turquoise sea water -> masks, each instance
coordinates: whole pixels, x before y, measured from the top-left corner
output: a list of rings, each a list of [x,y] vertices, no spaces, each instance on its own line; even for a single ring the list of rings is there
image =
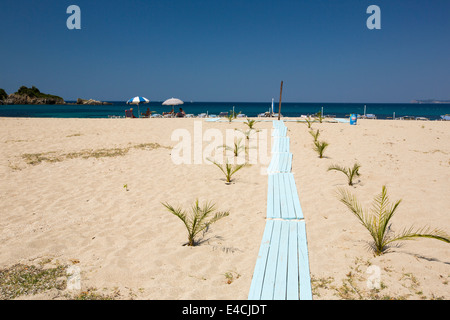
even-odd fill
[[[375,114],[378,119],[388,119],[393,117],[395,111],[395,117],[410,116],[425,117],[431,120],[440,119],[441,115],[450,114],[450,104],[412,104],[386,103],[380,104],[370,103],[282,103],[281,115],[289,117],[298,117],[302,115],[312,115],[323,109],[324,115],[331,115],[340,118],[348,118],[351,113],[364,114],[364,106],[366,106],[366,114]],[[111,101],[112,105],[93,106],[85,105],[0,105],[0,117],[33,117],[56,118],[107,118],[111,116],[124,116],[124,110],[131,107],[124,102]],[[250,117],[255,117],[259,114],[268,111],[271,107],[271,102],[256,102],[252,103],[246,102],[185,102],[182,107],[187,114],[197,115],[201,113],[216,114],[233,110],[240,112]],[[168,106],[162,106],[162,102],[151,102],[138,106],[133,106],[135,116],[138,117],[138,109],[142,114],[149,107],[151,111],[161,114],[172,109]],[[278,103],[274,103],[274,112],[278,112]],[[175,106],[176,112],[180,106]]]

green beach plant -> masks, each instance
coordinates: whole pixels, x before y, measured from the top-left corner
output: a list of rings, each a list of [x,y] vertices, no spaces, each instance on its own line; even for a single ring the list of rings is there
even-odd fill
[[[228,114],[228,117],[227,117],[229,121],[230,124],[234,118],[235,120],[240,113],[241,115],[241,111],[237,113],[235,111],[231,110],[230,110]]]
[[[355,163],[353,167],[353,168],[342,167],[338,165],[331,165],[328,169],[327,171],[336,170],[334,171],[339,171],[343,173],[347,176],[348,180],[348,185],[352,186],[353,184],[353,178],[357,176],[360,176],[359,171],[359,170],[361,166],[357,163]]]
[[[239,131],[244,134],[244,135],[246,138],[246,140],[250,140],[250,136],[254,134],[255,133],[259,132],[259,130],[254,129],[250,129],[243,131],[245,130],[236,129],[235,130]]]
[[[313,130],[310,130],[309,132],[312,137],[313,137],[315,143],[316,141],[317,143],[318,138],[320,134],[319,130],[317,129],[315,133]]]
[[[323,119],[323,116],[321,111],[318,111],[315,116],[316,116],[316,119],[320,122],[318,123],[322,123]]]
[[[432,229],[428,227],[413,229],[413,227],[408,228],[397,234],[392,234],[390,221],[396,212],[401,202],[401,199],[391,205],[387,192],[387,188],[383,185],[381,193],[374,198],[372,207],[370,211],[362,208],[356,197],[343,188],[339,188],[338,192],[340,201],[351,211],[360,222],[369,232],[373,241],[370,245],[376,255],[381,255],[387,252],[391,244],[398,241],[411,240],[418,238],[430,238],[450,243],[450,237],[443,231],[439,229]]]
[[[310,130],[311,128],[312,130],[312,125],[315,121],[315,120],[308,117],[309,118],[305,118],[305,122]],[[304,122],[302,121],[296,120],[298,121],[296,122]]]
[[[319,158],[323,158],[323,154],[325,150],[329,145],[328,143],[324,141],[320,142],[321,141],[315,141],[314,144],[315,145],[314,150],[318,153],[319,157]]]
[[[229,212],[218,212],[214,214],[213,213],[215,210],[215,205],[210,202],[205,202],[201,207],[197,198],[191,209],[190,213],[180,207],[176,208],[166,202],[161,204],[171,213],[179,218],[184,224],[186,228],[188,235],[188,242],[184,245],[190,246],[194,246],[198,245],[198,241],[195,239],[200,232],[206,231],[211,224],[229,215]]]
[[[242,139],[235,139],[233,146],[231,146],[231,147],[225,144],[221,146],[217,147],[219,148],[223,148],[226,150],[233,152],[234,156],[237,157],[242,153],[240,152],[244,152],[246,151],[246,147],[245,144],[242,144],[242,140],[244,139],[240,138]]]
[[[232,176],[238,171],[243,168],[246,164],[238,164],[234,165],[229,163],[227,158],[227,160],[223,165],[215,161],[208,159],[210,161],[219,168],[224,175],[225,175],[227,185],[228,184],[230,184],[232,180]]]
[[[246,123],[245,121],[244,124],[248,126],[249,129],[254,129],[254,125],[258,122],[259,122],[259,121],[251,119],[247,119]]]

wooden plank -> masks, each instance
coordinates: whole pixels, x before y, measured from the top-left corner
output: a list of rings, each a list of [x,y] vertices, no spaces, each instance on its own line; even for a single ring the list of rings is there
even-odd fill
[[[273,155],[274,161],[273,173],[279,173],[280,171],[279,167],[281,158],[281,154],[279,153],[277,153]]]
[[[267,221],[264,231],[263,236],[258,255],[256,262],[252,280],[248,297],[249,300],[257,300],[261,299],[262,288],[264,283],[264,279],[267,261],[270,244],[273,229],[273,225],[272,221]]]
[[[279,174],[273,174],[273,178],[274,200],[274,205],[273,216],[267,218],[279,218],[281,217],[280,208],[280,193],[279,178]]]
[[[264,277],[262,291],[261,296],[261,300],[273,300],[275,282],[276,278],[276,272],[281,231],[281,220],[272,220],[273,226],[272,236],[271,238]]]
[[[287,277],[286,300],[299,300],[299,278],[298,255],[298,243],[297,238],[298,226],[298,222],[292,220],[289,224],[289,237],[288,270]]]
[[[288,170],[289,164],[289,153],[283,153],[283,163],[281,168],[281,172],[289,172],[290,170],[289,168]]]
[[[269,174],[274,172],[275,171],[276,155],[277,154],[272,154],[271,161],[269,167]]]
[[[277,137],[275,137],[273,141],[274,143],[272,147],[272,153],[274,153],[279,152],[280,148],[280,139]]]
[[[286,175],[282,173],[278,174],[277,174],[279,181],[279,191],[278,189],[280,196],[280,218],[287,218],[288,214],[287,194],[286,186],[284,177]]]
[[[290,140],[289,136],[288,138],[287,136],[284,140],[284,144],[283,149],[282,147],[283,152],[289,152],[290,150],[289,146]]]
[[[300,203],[297,189],[295,183],[294,176],[290,174],[289,178],[291,186],[291,191],[293,194],[293,198],[292,196],[294,208],[296,216],[298,219],[302,219],[304,218],[302,210]]]
[[[297,194],[293,192],[291,185],[291,181],[290,179],[293,174],[291,173],[288,173],[284,174],[284,180],[286,192],[287,200],[287,213],[286,218],[289,219],[296,219],[297,217],[294,206],[294,198],[297,197]]]
[[[278,153],[274,153],[273,155],[272,153],[272,158],[270,163],[269,166],[268,173],[274,173],[279,172],[279,168],[280,154]]]
[[[298,254],[299,260],[299,278],[300,296],[300,300],[312,300],[311,279],[310,277],[309,262],[307,245],[306,232],[305,221],[303,220],[298,222],[298,243],[299,249],[298,247],[299,256]]]
[[[271,153],[282,153],[289,152],[289,141],[290,141],[289,137],[275,136],[274,135],[272,149],[271,148]]]
[[[286,298],[287,279],[288,257],[288,253],[289,227],[289,222],[285,221],[278,221],[281,225],[281,229],[280,240],[278,248],[278,254],[275,280],[274,293],[273,300],[285,300]]]
[[[292,162],[292,153],[279,153],[281,161],[279,167],[280,172],[288,173],[291,172]]]
[[[267,169],[267,172],[269,175],[272,171],[273,163],[273,155],[272,158]]]
[[[268,178],[268,184],[267,203],[267,207],[266,216],[269,217],[273,217],[274,213],[274,190],[275,192],[274,183],[274,177],[273,175],[269,175]]]

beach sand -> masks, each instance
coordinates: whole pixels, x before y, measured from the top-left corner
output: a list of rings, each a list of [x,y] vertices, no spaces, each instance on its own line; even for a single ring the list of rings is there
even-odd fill
[[[118,299],[247,299],[253,272],[265,225],[267,178],[263,173],[267,163],[257,163],[237,171],[234,182],[228,185],[219,169],[207,161],[196,164],[174,164],[170,155],[178,142],[170,139],[175,129],[186,129],[194,140],[195,126],[201,124],[202,134],[209,129],[217,129],[225,135],[226,129],[247,128],[242,122],[209,122],[199,119],[67,119],[1,118],[0,186],[2,195],[0,227],[0,269],[19,263],[30,264],[45,260],[65,264],[75,264],[80,268],[82,291],[93,287],[101,293],[115,292]],[[320,129],[320,138],[330,143],[324,158],[319,159],[312,147],[312,139],[305,124],[286,121],[293,160],[292,168],[305,218],[314,299],[366,298],[367,282],[374,275],[372,265],[377,268],[382,285],[379,298],[431,299],[436,298],[449,299],[450,255],[448,244],[430,239],[403,242],[401,246],[381,256],[374,256],[367,246],[370,236],[336,196],[337,187],[345,187],[352,191],[367,207],[386,184],[391,201],[403,199],[391,224],[395,232],[412,225],[438,227],[450,233],[449,213],[450,185],[450,123],[433,121],[358,120],[356,127],[345,123],[313,123],[313,129]],[[188,209],[197,200],[214,202],[218,211],[229,211],[229,216],[212,224],[199,245],[194,247],[183,246],[188,239],[182,222],[163,207],[162,201]],[[362,165],[354,187],[346,186],[346,178],[342,173],[326,170],[332,163],[351,167],[356,160]],[[50,291],[27,299],[49,299],[62,296]],[[270,133],[272,122],[258,122],[255,127]],[[270,144],[263,153],[270,155]],[[203,141],[203,148],[208,148],[208,141]]]

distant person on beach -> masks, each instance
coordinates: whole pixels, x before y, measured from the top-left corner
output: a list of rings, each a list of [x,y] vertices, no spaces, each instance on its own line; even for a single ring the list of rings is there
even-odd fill
[[[136,118],[133,113],[133,108],[130,108],[131,117],[134,118]]]
[[[176,117],[185,117],[185,115],[186,115],[184,111],[180,106],[179,111],[176,115]]]
[[[166,115],[172,115],[173,117],[174,113],[174,109],[172,108],[173,109],[169,112],[163,112],[163,116]]]
[[[149,109],[148,107],[146,112],[141,114],[143,117],[150,117],[151,113],[150,108]]]

